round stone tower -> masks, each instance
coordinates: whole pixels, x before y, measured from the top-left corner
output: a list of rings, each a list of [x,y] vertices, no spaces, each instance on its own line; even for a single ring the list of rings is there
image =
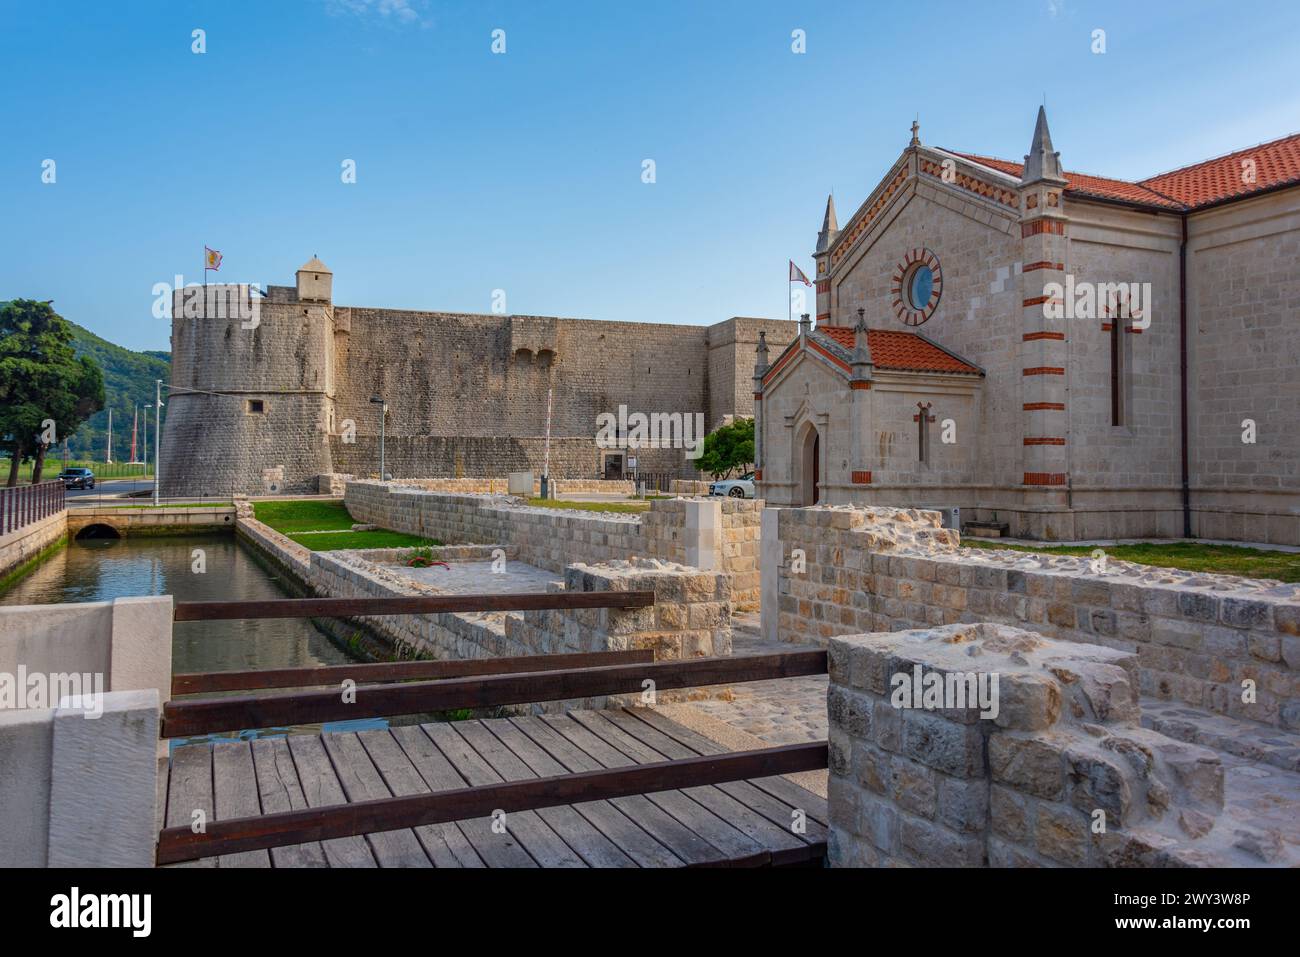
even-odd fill
[[[328,434],[332,423],[334,395],[334,312],[332,302],[332,272],[315,256],[298,270],[296,287],[269,287],[264,294],[245,286],[191,286],[175,291],[173,307],[171,389],[164,393],[166,416],[161,446],[160,489],[163,496],[316,492],[316,475],[332,471]]]

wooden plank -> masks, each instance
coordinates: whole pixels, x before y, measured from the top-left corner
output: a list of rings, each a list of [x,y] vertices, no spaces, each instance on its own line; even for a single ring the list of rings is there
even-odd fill
[[[193,744],[172,749],[167,808],[167,827],[191,827],[200,819],[205,827],[214,820],[212,789],[211,746],[207,744]],[[204,858],[183,865],[194,867],[217,867],[216,858]],[[196,820],[196,813],[201,814]]]
[[[402,726],[390,729],[392,736],[432,792],[463,789],[467,783],[427,735],[418,726]],[[456,825],[466,837],[480,858],[489,867],[532,868],[538,865],[507,828],[500,833],[493,833],[490,816],[457,821]]]
[[[214,742],[212,758],[213,768],[214,812],[217,820],[261,815],[262,809],[259,798],[251,749],[247,741]],[[218,867],[238,867],[267,868],[271,866],[270,855],[265,849],[221,856],[218,861]]]
[[[428,793],[429,789],[388,730],[375,730],[358,733],[358,738],[389,789],[395,796]],[[480,868],[485,866],[464,835],[454,823],[418,826],[414,832],[437,867],[457,867]]]
[[[178,695],[341,684],[345,680],[351,680],[358,684],[425,679],[437,679],[492,674],[523,673],[622,664],[646,663],[655,660],[651,649],[437,661],[416,661],[362,664],[354,663],[337,666],[176,674],[172,680],[172,695]]]
[[[783,777],[753,778],[751,784],[794,808],[804,809],[810,822],[815,821],[825,828],[829,823],[827,799]],[[720,754],[728,751],[725,747],[669,718],[652,708],[627,708],[629,713],[700,754]]]
[[[254,739],[250,742],[259,797],[263,813],[270,814],[306,808],[307,804],[287,741],[284,737]],[[309,843],[272,848],[270,854],[273,866],[280,868],[321,868],[329,865],[320,842]]]
[[[753,840],[763,850],[783,849],[800,847],[805,843],[788,830],[772,823],[729,795],[713,786],[683,787],[683,792]],[[663,752],[645,743],[642,736],[633,736],[611,719],[611,713],[600,711],[571,711],[569,715],[600,735],[599,727],[604,726],[617,731],[630,743],[638,759],[651,763],[664,760],[666,756]],[[665,750],[675,750],[672,746],[665,745]]]
[[[186,827],[166,828],[160,833],[157,858],[160,865],[203,855],[222,854],[358,834],[370,835],[504,812],[533,811],[540,808],[766,776],[824,767],[829,757],[826,743],[806,743],[717,756],[698,756],[678,761],[660,762],[611,771],[600,771],[506,783],[490,783],[455,791],[395,798],[381,798],[319,809],[212,822],[205,834],[196,834]],[[496,772],[447,726],[424,725],[426,732],[465,777],[496,778]],[[582,864],[577,855],[568,855],[560,863]],[[533,814],[537,827],[554,837],[545,824]]]
[[[826,651],[802,651],[729,658],[711,658],[542,672],[357,687],[354,700],[345,699],[337,690],[307,691],[273,695],[250,695],[167,701],[164,708],[162,737],[180,737],[220,731],[286,726],[369,717],[414,714],[464,708],[480,708],[508,704],[575,699],[640,691],[648,678],[661,690],[734,683],[826,673]]]
[[[293,759],[308,810],[346,804],[346,797],[318,735],[291,735],[286,738],[287,745]],[[377,867],[378,863],[368,843],[361,836],[345,836],[319,842],[330,867]]]
[[[663,792],[658,795],[634,795],[611,799],[610,803],[671,851],[684,863],[689,864],[721,859],[722,855],[718,849],[662,809],[656,801],[693,803],[678,792]],[[594,742],[589,753],[567,738],[540,717],[514,717],[510,721],[570,772],[592,771],[605,767],[627,766],[632,763],[627,757],[593,736],[567,718],[551,719],[562,721]],[[602,748],[608,752],[609,763],[603,763],[592,754],[600,753]]]
[[[629,858],[641,867],[680,867],[683,862],[666,847],[632,821],[613,804],[605,800],[572,805],[572,809],[605,836]],[[532,776],[545,777],[562,775],[569,769],[559,763],[508,719],[488,719],[481,724],[526,765]]]
[[[240,601],[178,602],[174,608],[174,621],[323,617],[350,617],[498,611],[645,607],[655,604],[653,591],[623,591],[571,592],[565,591],[488,594],[464,594],[401,596],[377,598],[310,598]]]
[[[804,808],[804,832],[800,833],[794,830],[796,808],[777,799],[745,780],[716,784],[718,789],[779,828],[784,838],[794,839],[777,846],[766,845],[771,850],[797,847],[799,843],[810,844],[826,841],[827,836],[826,828],[815,821],[808,820]],[[600,712],[609,720],[668,759],[675,759],[695,756],[696,752],[634,716],[623,708]]]
[[[327,733],[321,735],[322,744],[333,765],[341,786],[350,804],[393,797],[354,733]],[[410,829],[395,829],[368,833],[366,837],[381,867],[431,867],[432,859],[424,850],[420,841]],[[448,850],[447,857],[454,859]]]
[[[503,826],[515,836],[540,867],[586,867],[585,862],[533,810],[522,810],[507,814],[496,825]],[[420,726],[471,787],[480,787],[501,782],[502,778],[470,744],[454,730],[451,723],[431,723]]]
[[[589,867],[629,868],[637,866],[634,861],[571,806],[557,806],[537,810],[537,814]],[[452,728],[506,781],[518,781],[538,778],[522,759],[516,755],[496,736],[480,722],[456,722]],[[556,772],[562,774],[563,768]]]
[[[763,852],[764,847],[692,798],[683,788],[672,794],[647,794],[646,796],[668,814],[712,845],[719,853],[716,860]],[[551,726],[602,761],[613,760],[609,752],[617,753],[628,766],[651,763],[649,751],[611,725],[593,728],[575,720],[571,711],[565,719],[567,725],[557,721]],[[609,750],[601,750],[592,742],[593,737]],[[575,729],[581,729],[586,735],[579,735]]]

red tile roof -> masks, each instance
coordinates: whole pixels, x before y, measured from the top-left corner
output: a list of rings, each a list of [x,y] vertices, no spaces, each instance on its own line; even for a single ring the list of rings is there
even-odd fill
[[[878,368],[922,372],[980,374],[981,370],[951,354],[917,334],[903,331],[870,329],[868,333],[868,343],[874,365]],[[849,327],[819,326],[816,331],[825,334],[837,344],[851,352],[855,346],[854,330]]]
[[[1175,210],[1194,210],[1223,200],[1240,198],[1288,183],[1300,184],[1300,133],[1135,182],[1066,171],[1066,192]],[[1022,164],[990,157],[958,152],[954,154],[1015,177],[1022,176]],[[1247,159],[1255,160],[1255,182],[1244,182],[1242,162]]]
[[[1065,171],[1067,184],[1064,192],[1154,206],[1180,211],[1184,207],[1180,202],[1138,184],[1120,180]],[[1019,178],[1023,170],[1022,164],[975,154],[958,153],[954,154],[979,164]]]
[[[1172,197],[1193,209],[1226,199],[1244,196],[1287,183],[1300,183],[1300,133],[1146,179],[1141,185]],[[1243,163],[1247,160],[1254,160],[1255,180],[1252,184],[1243,181]]]

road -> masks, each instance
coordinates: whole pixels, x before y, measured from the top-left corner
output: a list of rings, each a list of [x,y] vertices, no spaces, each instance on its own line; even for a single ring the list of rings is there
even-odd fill
[[[99,498],[114,497],[130,492],[147,492],[152,490],[153,485],[152,480],[126,478],[97,481],[94,489],[69,489],[65,491],[65,498],[71,506],[97,504]]]

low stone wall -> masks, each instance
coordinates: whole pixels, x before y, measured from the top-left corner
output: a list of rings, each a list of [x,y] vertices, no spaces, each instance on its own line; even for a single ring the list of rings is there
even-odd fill
[[[391,484],[424,490],[462,494],[509,494],[508,478],[464,478],[402,479],[394,480]],[[636,492],[632,481],[589,479],[568,479],[552,478],[550,491],[552,497],[559,498],[566,494],[604,494],[630,496]],[[533,496],[540,496],[540,477],[535,477],[533,483]],[[339,494],[343,492],[346,482],[339,485]],[[345,480],[352,480],[352,476],[344,476]]]
[[[823,643],[838,635],[982,621],[1021,625],[1052,638],[1103,645],[1137,655],[1142,692],[1264,724],[1300,730],[1300,585],[1179,571],[1105,559],[958,548],[958,533],[939,527],[939,513],[903,509],[832,506],[782,510],[765,526],[778,542],[764,550],[765,570],[777,588],[764,602],[762,633],[770,639]]]
[[[658,657],[688,657],[730,653],[730,583],[725,575],[652,559],[606,564],[576,564],[563,569],[564,580],[553,583],[553,590],[609,591],[650,590],[657,594],[654,608],[531,612],[446,613],[358,618],[370,629],[392,643],[402,657],[429,657],[442,660],[560,653],[575,650],[596,651],[654,647]],[[237,531],[291,572],[308,589],[323,597],[390,597],[445,593],[434,587],[415,581],[390,564],[409,558],[410,548],[311,552],[247,514],[241,514]],[[433,548],[434,558],[461,561],[490,561],[502,552],[508,561],[520,557],[517,545]]]
[[[232,505],[204,505],[191,507],[165,506],[158,508],[146,507],[112,506],[77,508],[70,511],[67,517],[67,530],[70,537],[75,538],[79,532],[92,525],[104,525],[114,529],[123,537],[134,535],[180,534],[198,533],[233,528],[236,512]]]
[[[0,537],[0,579],[39,556],[41,552],[67,535],[67,511],[63,510]]]
[[[1297,855],[1267,828],[1222,820],[1224,770],[1216,753],[1139,727],[1136,656],[1106,647],[1050,639],[1018,628],[984,623],[891,633],[837,637],[829,640],[829,860],[833,866],[1018,866],[1125,867],[1290,864]]]
[[[653,591],[656,604],[645,608],[526,611],[521,618],[507,618],[506,633],[513,639],[528,647],[545,649],[547,653],[653,650],[657,661],[731,654],[731,617],[730,588],[727,576],[652,558],[598,565],[576,564],[566,567],[564,583],[553,586],[552,591],[590,592],[613,591]]]
[[[356,520],[452,543],[502,543],[516,547],[520,561],[557,572],[576,562],[596,563],[650,557],[725,573],[730,579],[732,600],[743,606],[758,602],[761,501],[720,498],[652,499],[648,511],[636,514],[531,507],[514,497],[430,492],[401,483],[349,482],[344,502]]]
[[[701,480],[672,479],[669,484],[670,493],[682,495],[708,495],[710,482]]]

